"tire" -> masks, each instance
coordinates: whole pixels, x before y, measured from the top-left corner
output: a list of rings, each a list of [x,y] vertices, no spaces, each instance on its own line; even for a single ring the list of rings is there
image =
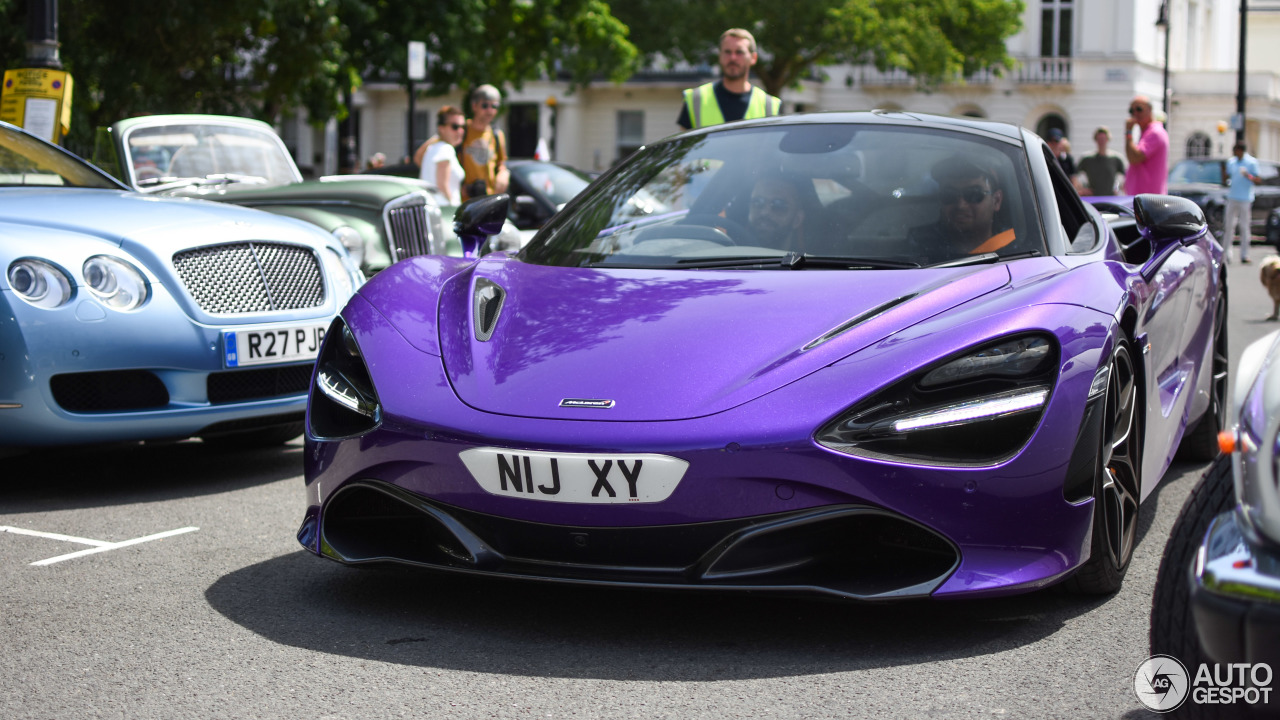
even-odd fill
[[[1212,375],[1210,394],[1210,406],[1192,429],[1185,435],[1178,448],[1177,455],[1179,459],[1195,461],[1210,461],[1220,453],[1217,438],[1219,432],[1226,427],[1228,410],[1226,400],[1229,389],[1228,375],[1230,364],[1227,337],[1227,300],[1225,295],[1220,295],[1215,310],[1211,363]]]
[[[1204,654],[1199,644],[1190,602],[1191,580],[1191,565],[1211,521],[1234,505],[1234,490],[1230,456],[1221,456],[1209,468],[1192,490],[1176,518],[1158,570],[1153,596],[1149,640],[1151,653],[1169,655],[1180,660],[1190,673],[1195,673],[1200,664],[1212,662]],[[1173,716],[1199,719],[1217,717],[1212,705],[1201,705],[1187,701]]]
[[[215,448],[227,450],[244,450],[268,448],[284,444],[302,434],[304,430],[304,422],[295,422],[281,425],[269,426],[251,430],[200,436],[203,443]]]
[[[1132,557],[1135,544],[1140,487],[1142,440],[1137,376],[1129,344],[1121,340],[1113,352],[1105,401],[1098,461],[1095,467],[1094,515],[1089,559],[1064,584],[1065,589],[1078,594],[1099,595],[1113,593],[1119,589]]]

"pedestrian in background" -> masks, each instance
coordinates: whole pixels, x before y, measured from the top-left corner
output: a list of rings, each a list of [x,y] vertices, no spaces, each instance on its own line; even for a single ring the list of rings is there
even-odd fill
[[[683,91],[684,100],[677,123],[682,129],[689,130],[745,119],[757,119],[780,114],[781,102],[779,98],[769,95],[749,82],[750,70],[758,60],[756,41],[751,33],[745,29],[733,28],[722,33],[719,45],[719,62],[721,69],[721,80]]]
[[[465,172],[458,159],[456,148],[461,146],[466,128],[465,116],[462,110],[456,107],[445,105],[437,114],[437,133],[423,144],[420,159],[420,179],[431,182],[445,195],[450,204],[456,205],[461,203],[461,187],[465,177]]]
[[[1047,144],[1063,171],[1070,178],[1076,174],[1076,166],[1070,152],[1070,144],[1062,130],[1057,128],[1050,128],[1047,133]]]
[[[1124,160],[1119,153],[1107,147],[1112,134],[1106,126],[1100,126],[1095,130],[1094,137],[1096,148],[1095,152],[1083,156],[1077,166],[1083,181],[1079,187],[1082,195],[1107,196],[1120,194],[1120,180],[1124,175],[1126,169]]]
[[[384,153],[378,152],[372,155],[368,160],[366,164],[366,170],[375,170],[385,167],[386,161],[386,157]]]
[[[1252,203],[1255,196],[1255,184],[1260,181],[1258,174],[1260,169],[1257,160],[1246,152],[1246,145],[1241,141],[1233,146],[1233,157],[1228,160],[1225,167],[1226,176],[1224,180],[1229,181],[1225,214],[1225,221],[1223,242],[1227,252],[1228,259],[1237,234],[1239,238],[1239,253],[1240,263],[1250,264],[1249,253],[1251,234]]]
[[[1129,164],[1125,180],[1125,192],[1131,195],[1146,193],[1167,194],[1168,186],[1168,167],[1167,163],[1169,139],[1162,123],[1154,118],[1151,102],[1146,96],[1138,95],[1130,103],[1129,116],[1125,124],[1125,153]]]
[[[470,103],[473,117],[467,122],[460,161],[465,172],[462,190],[463,200],[505,192],[509,183],[509,171],[506,165],[505,137],[502,131],[494,128],[492,124],[500,108],[501,95],[495,86],[484,84],[472,91]]]

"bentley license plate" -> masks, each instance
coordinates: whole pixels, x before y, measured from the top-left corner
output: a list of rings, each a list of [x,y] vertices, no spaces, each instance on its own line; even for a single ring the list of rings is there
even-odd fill
[[[223,331],[225,366],[229,368],[313,360],[317,357],[328,323],[279,326]]]
[[[460,453],[460,458],[480,486],[489,494],[554,502],[604,504],[619,503],[655,503],[667,499],[678,485],[689,465],[686,460],[655,454],[597,454],[551,453],[486,447],[469,449]]]

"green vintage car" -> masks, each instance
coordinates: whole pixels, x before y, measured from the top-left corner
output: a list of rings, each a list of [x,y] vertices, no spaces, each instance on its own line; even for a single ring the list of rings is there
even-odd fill
[[[403,258],[427,254],[461,255],[461,248],[452,232],[453,207],[442,206],[445,200],[432,184],[415,179],[375,175],[340,175],[305,181],[284,144],[269,124],[240,117],[185,114],[145,116],[123,120],[98,131],[92,161],[140,192],[171,196],[187,196],[248,206],[310,222],[334,234],[370,276]]]

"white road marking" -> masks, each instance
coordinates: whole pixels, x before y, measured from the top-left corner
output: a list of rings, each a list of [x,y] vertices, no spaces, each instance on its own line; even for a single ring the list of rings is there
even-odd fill
[[[96,546],[107,546],[113,544],[109,542],[39,531],[30,530],[8,526],[0,526],[0,532],[8,532],[14,534],[25,535],[89,545]]]
[[[53,533],[29,530],[7,526],[0,526],[0,532],[6,532],[90,545],[94,547],[31,563],[35,566],[45,566],[55,563],[83,556],[107,551],[195,531],[200,528],[194,527],[186,527],[114,543]]]

